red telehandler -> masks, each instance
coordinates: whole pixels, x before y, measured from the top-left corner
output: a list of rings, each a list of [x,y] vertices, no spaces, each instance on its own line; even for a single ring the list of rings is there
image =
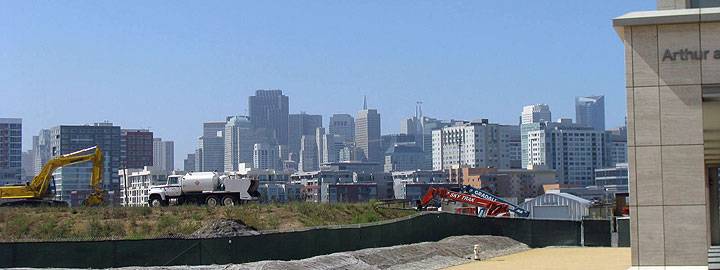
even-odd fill
[[[508,205],[500,202],[492,201],[474,196],[456,192],[454,192],[444,188],[439,188],[431,187],[418,203],[418,208],[420,211],[436,198],[444,199],[457,202],[470,204],[476,207],[480,207],[486,210],[483,216],[498,217],[505,217],[509,216]]]

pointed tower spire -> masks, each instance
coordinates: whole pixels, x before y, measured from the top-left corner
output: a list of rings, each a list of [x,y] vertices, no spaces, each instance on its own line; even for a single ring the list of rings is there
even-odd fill
[[[363,102],[363,110],[367,110],[367,100],[366,95],[364,95]]]

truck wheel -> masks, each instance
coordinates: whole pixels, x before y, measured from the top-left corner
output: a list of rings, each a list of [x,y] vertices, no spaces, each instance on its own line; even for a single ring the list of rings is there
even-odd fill
[[[206,198],[206,202],[207,206],[211,207],[215,207],[219,205],[220,205],[220,203],[219,199],[215,196],[210,196]]]
[[[222,204],[225,206],[232,206],[236,205],[236,201],[234,197],[229,195],[225,195],[222,200]]]
[[[163,206],[163,203],[161,199],[157,198],[154,198],[150,200],[149,205],[151,207],[159,207]]]

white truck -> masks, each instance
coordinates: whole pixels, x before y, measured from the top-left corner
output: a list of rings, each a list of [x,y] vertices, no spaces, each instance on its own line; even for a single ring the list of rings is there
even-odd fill
[[[213,172],[192,172],[185,175],[169,175],[166,184],[150,186],[148,201],[149,207],[157,207],[170,205],[195,204],[205,204],[209,206],[218,206],[220,205],[231,206],[247,201],[257,200],[260,194],[257,190],[259,184],[257,180],[252,180],[244,177],[234,176],[230,177]]]

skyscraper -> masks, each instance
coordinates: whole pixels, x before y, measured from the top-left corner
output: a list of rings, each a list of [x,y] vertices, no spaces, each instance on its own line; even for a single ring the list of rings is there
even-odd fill
[[[152,148],[153,160],[153,167],[159,170],[164,171],[170,171],[174,170],[174,141],[164,141],[160,138],[153,138]]]
[[[298,170],[304,172],[317,170],[319,168],[318,153],[318,147],[316,141],[316,136],[310,135],[302,135],[301,138],[301,146],[299,162],[298,166]]]
[[[119,179],[118,172],[120,168],[120,147],[121,127],[105,122],[92,125],[63,125],[50,128],[50,147],[51,157],[55,157],[98,145],[104,154],[104,165],[102,179],[102,188],[107,191],[119,196]],[[92,191],[90,180],[92,172],[92,162],[87,162],[58,168],[53,174],[56,186],[55,199],[68,201],[72,205],[77,205],[85,199]],[[113,200],[113,196],[109,196],[109,200]]]
[[[256,143],[253,147],[253,168],[260,169],[276,169],[278,164],[277,148],[267,143]]]
[[[316,129],[322,127],[322,115],[312,115],[304,113],[298,114],[290,114],[288,122],[288,143],[287,143],[289,152],[294,153],[296,157],[299,156],[300,150],[300,144],[301,136],[306,135],[311,136],[315,135]]]
[[[11,183],[18,183],[21,181],[22,163],[22,119],[18,118],[0,118],[0,184]]]
[[[276,139],[276,144],[284,145],[288,145],[288,128],[289,106],[289,98],[282,94],[282,90],[257,90],[255,96],[250,96],[248,105],[249,109],[249,115],[253,128],[258,129],[264,129],[272,136]]]
[[[244,163],[253,164],[253,158],[254,144],[262,142],[267,142],[269,138],[264,138],[254,130],[248,117],[244,116],[235,116],[230,118],[225,126],[224,146],[225,144],[224,166],[226,171],[234,171],[239,169],[239,163]]]
[[[549,122],[544,128],[529,132],[528,137],[529,145],[528,156],[529,162],[528,169],[538,168],[555,170],[558,181],[563,184],[584,186],[593,184],[594,170],[604,168],[605,160],[606,135],[604,131],[598,131],[588,127],[572,123],[571,119],[561,119],[561,122]]]
[[[517,126],[493,124],[484,119],[480,121],[457,123],[452,126],[437,129],[432,132],[433,136],[433,170],[442,170],[458,166],[462,167],[481,168],[491,167],[502,169],[507,169],[512,168],[513,158],[518,159],[511,155],[512,151],[512,142],[510,135],[513,131],[517,131]]]
[[[196,157],[195,158],[195,153],[190,153],[192,154],[187,154],[187,156],[184,160],[184,171],[187,172],[195,171],[195,167],[196,167],[195,163]]]
[[[605,130],[605,113],[604,96],[599,96],[577,97],[575,101],[576,116],[576,120],[577,124],[593,128],[594,130],[603,131]]]
[[[546,122],[552,122],[552,116],[550,108],[547,104],[536,104],[532,105],[524,106],[521,116],[520,136],[521,142],[521,164],[522,168],[528,168],[529,162],[527,152],[528,154],[528,133],[533,131],[540,130],[544,126]]]
[[[548,122],[552,121],[552,115],[549,106],[546,104],[537,104],[533,105],[524,106],[523,108],[521,124],[533,123]]]
[[[198,140],[198,148],[196,151],[196,171],[215,171],[222,172],[224,171],[225,151],[224,147],[225,145],[224,134],[226,122],[222,121],[223,122],[207,122],[203,124],[203,135]]]
[[[328,133],[332,135],[337,135],[341,136],[344,142],[354,142],[355,130],[355,119],[351,115],[347,114],[334,114],[330,117],[329,128]]]
[[[39,139],[33,141],[34,162],[33,163],[33,175],[38,175],[43,167],[50,158],[51,155],[50,146],[51,141],[50,136],[50,129],[42,129],[36,137]]]
[[[380,115],[376,109],[368,109],[366,99],[364,99],[363,110],[357,112],[355,132],[355,144],[358,149],[362,151],[366,161],[382,163],[384,160],[383,153],[381,149],[381,122]]]
[[[141,169],[145,166],[152,166],[154,165],[153,161],[154,157],[153,133],[145,129],[121,129],[121,147],[120,151],[121,155],[121,168],[128,168]]]

